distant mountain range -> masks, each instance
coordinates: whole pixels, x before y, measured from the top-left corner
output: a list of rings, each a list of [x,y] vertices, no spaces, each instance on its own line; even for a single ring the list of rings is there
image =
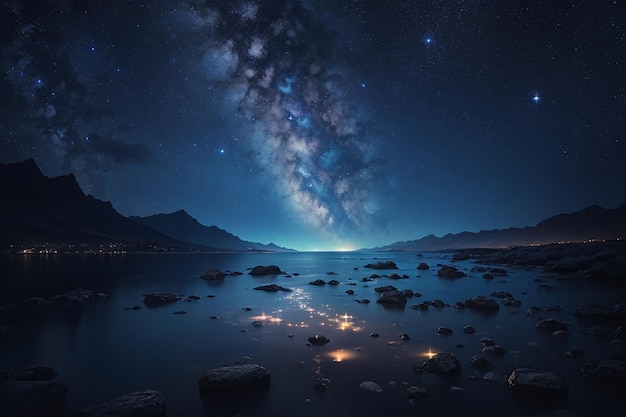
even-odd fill
[[[118,243],[126,245],[135,245],[143,250],[153,247],[170,250],[201,251],[282,251],[289,250],[272,244],[266,245],[244,241],[221,229],[202,225],[182,210],[171,214],[161,214],[143,218],[137,217],[126,217],[118,213],[110,203],[99,200],[90,195],[85,195],[72,174],[53,178],[44,177],[32,158],[21,163],[0,164],[0,242],[2,246],[36,244],[77,244],[92,245]]]
[[[277,252],[291,250],[279,246],[245,241],[218,227],[203,225],[183,210],[168,214],[157,214],[146,217],[126,217],[118,213],[109,202],[105,202],[83,193],[73,174],[51,178],[43,176],[33,159],[18,163],[0,165],[0,245],[6,248],[12,245],[22,246],[32,244],[77,244],[90,245],[117,244],[134,246],[139,250],[230,251],[264,251]],[[607,209],[594,205],[578,212],[557,215],[530,227],[450,234],[440,237],[430,235],[417,240],[398,242],[373,249],[396,251],[426,251],[477,248],[497,248],[548,244],[562,242],[581,242],[591,240],[607,240],[626,238],[626,203],[614,209]]]
[[[424,251],[464,249],[471,248],[499,248],[519,246],[541,245],[555,243],[583,242],[593,240],[613,240],[626,238],[626,203],[614,209],[607,209],[594,205],[577,212],[566,214],[561,214],[547,219],[532,227],[500,229],[476,232],[464,232],[437,237],[432,234],[417,240],[397,242],[374,249],[381,250],[412,251]]]

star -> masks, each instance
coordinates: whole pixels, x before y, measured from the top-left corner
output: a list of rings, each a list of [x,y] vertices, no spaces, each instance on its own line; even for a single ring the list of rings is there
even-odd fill
[[[541,98],[537,92],[536,91],[532,98],[533,102],[537,105],[541,99]]]

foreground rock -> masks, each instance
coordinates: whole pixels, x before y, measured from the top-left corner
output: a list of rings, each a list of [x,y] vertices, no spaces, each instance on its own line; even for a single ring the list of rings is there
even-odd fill
[[[528,390],[551,391],[562,393],[566,393],[569,391],[569,387],[564,383],[554,374],[550,372],[540,370],[536,370],[528,368],[519,368],[512,372],[512,373],[508,379],[509,386],[515,390]]]
[[[613,381],[626,382],[626,362],[610,359],[590,359],[580,371],[582,376],[587,378],[598,379],[609,381]]]
[[[161,417],[165,415],[166,407],[162,394],[157,391],[151,390],[143,390],[124,395],[104,403],[84,409],[75,414],[75,417]]]
[[[255,287],[254,289],[256,290],[260,290],[270,292],[275,292],[279,291],[290,292],[291,290],[292,289],[285,288],[276,284],[266,284],[268,285],[263,285]]]
[[[148,306],[152,307],[166,304],[178,301],[179,297],[177,295],[169,293],[154,292],[144,295],[144,299],[143,303]]]
[[[499,310],[500,306],[496,301],[490,298],[483,296],[476,296],[465,300],[466,307],[470,309],[491,311],[495,311]]]
[[[0,416],[5,417],[48,417],[61,416],[63,411],[64,403],[68,388],[63,384],[56,381],[26,381],[6,380],[0,382]]]
[[[457,358],[453,354],[447,353],[440,353],[435,355],[431,358],[425,361],[422,365],[422,369],[429,372],[434,373],[442,374],[455,373],[461,371],[461,365]]]
[[[265,368],[257,364],[240,364],[215,368],[207,371],[202,374],[199,380],[199,388],[201,392],[209,392],[222,389],[231,389],[261,386],[266,386],[270,384],[270,372]]]
[[[254,276],[271,275],[276,275],[285,273],[277,266],[275,265],[264,266],[258,265],[253,268],[249,273],[249,274]]]
[[[388,261],[382,262],[380,261],[374,264],[368,264],[364,266],[365,268],[378,269],[398,269],[396,264],[392,261]]]

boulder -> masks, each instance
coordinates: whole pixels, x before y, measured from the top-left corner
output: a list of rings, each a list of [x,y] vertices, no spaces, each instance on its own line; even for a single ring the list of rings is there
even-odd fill
[[[589,303],[582,303],[577,306],[577,310],[573,313],[579,318],[584,319],[608,319],[612,317],[611,310],[607,307],[594,305]]]
[[[439,327],[435,330],[437,334],[448,335],[453,333],[453,330],[447,327]]]
[[[431,358],[427,360],[422,364],[422,368],[426,371],[433,373],[443,374],[454,373],[461,371],[461,365],[457,358],[453,354],[447,353],[440,353],[435,355]]]
[[[320,279],[317,279],[308,283],[311,285],[318,286],[322,286],[326,285],[326,282],[324,280]]]
[[[462,328],[463,332],[467,334],[474,334],[476,331],[474,327],[470,325],[467,325]]]
[[[430,268],[429,265],[423,262],[421,262],[417,267],[418,270],[428,270]]]
[[[386,261],[382,262],[380,261],[374,264],[368,264],[364,266],[365,268],[376,269],[398,269],[396,264],[392,261]]]
[[[160,392],[152,390],[142,390],[124,395],[103,403],[90,407],[84,409],[75,414],[75,417],[161,417],[165,415],[166,407],[163,396]]]
[[[626,362],[612,359],[590,359],[580,371],[581,375],[587,378],[604,380],[609,381],[613,381],[626,382]]]
[[[429,396],[428,392],[425,388],[416,386],[409,386],[406,391],[409,398],[412,399],[421,398],[425,398]]]
[[[467,276],[467,274],[461,271],[454,267],[443,265],[437,272],[437,276],[441,278],[459,278]]]
[[[169,293],[153,292],[148,294],[144,294],[144,298],[143,303],[148,306],[157,306],[174,302],[176,302],[179,298],[177,295]]]
[[[501,346],[496,344],[494,345],[490,345],[486,346],[481,349],[481,353],[488,354],[494,356],[500,356],[504,355],[505,351],[505,349]]]
[[[332,286],[336,286],[340,284],[341,283],[337,280],[333,280],[335,279],[328,281],[328,285]]]
[[[380,297],[376,302],[386,305],[405,305],[407,302],[407,298],[402,292],[398,291],[389,291],[382,293]]]
[[[274,265],[265,266],[257,265],[249,272],[249,274],[255,276],[270,275],[274,275],[283,274],[283,272],[278,266]]]
[[[65,399],[68,390],[67,386],[56,381],[25,381],[5,380],[0,382],[0,415],[4,417],[51,417],[62,416]]]
[[[550,318],[539,321],[534,327],[541,330],[545,330],[550,332],[554,332],[558,330],[563,330],[567,331],[568,329],[567,325],[562,321],[558,319],[554,318]]]
[[[224,280],[227,274],[217,269],[212,269],[202,274],[201,278],[208,281],[219,281]]]
[[[372,381],[363,381],[359,386],[359,388],[368,391],[377,392],[381,392],[383,391],[381,387],[379,385]]]
[[[204,372],[199,379],[199,388],[201,392],[208,392],[223,389],[234,389],[258,386],[268,386],[270,383],[270,372],[265,368],[257,364],[239,364],[211,369]]]
[[[49,299],[52,303],[63,304],[86,304],[91,302],[97,299],[103,297],[96,294],[91,290],[81,289],[76,289],[63,294],[54,296]]]
[[[473,355],[470,359],[470,363],[478,367],[489,365],[491,363],[483,356],[477,355]]]
[[[515,390],[529,390],[552,391],[563,393],[567,393],[569,391],[569,387],[554,374],[548,371],[538,370],[527,368],[518,368],[512,372],[508,379],[508,383],[511,388]]]
[[[275,292],[279,291],[290,292],[291,290],[292,289],[285,288],[279,285],[275,284],[266,284],[268,285],[263,285],[255,287],[253,289],[258,290],[270,292]]]
[[[494,300],[490,298],[483,296],[476,296],[465,300],[465,304],[467,308],[472,309],[478,310],[497,311],[500,307],[498,303]]]
[[[416,310],[428,310],[428,304],[424,302],[422,302],[411,306],[410,308]]]
[[[494,278],[494,276],[492,274],[488,273],[484,273],[482,277],[484,278],[482,279],[489,280],[493,280]]]
[[[498,290],[500,291],[495,291],[491,293],[492,298],[493,297],[502,298],[514,298],[509,292],[502,290]]]
[[[385,286],[377,287],[375,289],[376,292],[381,293],[392,291],[396,291],[397,289],[396,287],[389,285]]]

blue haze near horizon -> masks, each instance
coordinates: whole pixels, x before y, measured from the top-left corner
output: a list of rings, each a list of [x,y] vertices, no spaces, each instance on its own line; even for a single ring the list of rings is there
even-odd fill
[[[506,386],[479,379],[485,374],[469,363],[469,356],[480,353],[482,337],[490,337],[507,349],[504,357],[489,358],[493,364],[487,369],[508,374],[515,368],[531,364],[555,372],[571,386],[566,407],[581,415],[606,414],[625,405],[619,389],[583,379],[577,371],[588,358],[622,352],[624,347],[585,333],[586,326],[571,314],[580,302],[592,300],[605,306],[619,301],[619,294],[601,283],[564,281],[536,270],[508,269],[509,276],[489,281],[470,271],[474,261],[452,262],[449,254],[432,253],[419,257],[412,253],[354,252],[350,253],[219,254],[153,254],[116,256],[44,256],[0,257],[4,289],[8,283],[26,283],[43,290],[42,282],[51,282],[50,294],[74,288],[78,282],[109,295],[106,299],[89,305],[48,309],[45,314],[18,322],[16,336],[4,339],[0,345],[0,369],[12,370],[33,363],[48,363],[59,371],[56,379],[69,385],[65,415],[137,389],[152,388],[164,393],[170,415],[204,416],[239,414],[247,416],[288,415],[365,415],[374,411],[401,414],[419,412],[452,415],[462,412],[493,416],[506,412],[531,415],[548,410],[516,400]],[[246,356],[271,370],[273,382],[267,390],[234,395],[199,396],[197,381],[203,370],[231,363]],[[477,295],[487,295],[496,290],[506,290],[522,301],[522,307],[502,307],[496,315],[448,307],[417,311],[408,307],[422,301],[440,299],[449,304]],[[567,340],[534,329],[537,318],[522,314],[530,306],[561,306],[565,311],[549,314],[569,322],[571,334]],[[462,364],[461,374],[447,377],[415,373],[412,368],[425,360],[427,351],[454,353]],[[385,308],[376,302],[375,287],[385,285],[422,292],[421,298],[411,298],[404,309]],[[135,311],[123,309],[142,304],[143,294],[161,290],[185,296],[197,295],[202,299]],[[293,276],[251,277],[247,271],[255,265],[275,264]],[[198,278],[203,272],[214,268],[245,273],[239,276],[228,276],[223,282],[210,283]],[[439,263],[456,265],[470,276],[455,280],[436,278]],[[407,385],[425,386],[431,394],[428,400],[411,404],[405,392]],[[380,260],[394,260],[400,269],[392,271],[372,271],[362,266]],[[360,281],[374,272],[407,274],[409,279],[393,280],[383,277],[367,283]],[[268,293],[252,289],[268,282],[291,288],[291,292]],[[325,346],[306,346],[308,336],[322,334],[333,340]],[[332,381],[327,392],[315,392],[316,372]],[[382,394],[359,390],[359,384],[369,379],[384,388]],[[586,358],[568,359],[560,354],[574,346],[586,350]],[[341,285],[318,287],[307,284],[315,279],[337,279]],[[553,286],[552,291],[538,291],[536,277]],[[440,326],[453,328],[453,335],[441,336],[434,332]],[[478,333],[466,335],[460,329],[470,323]],[[431,265],[430,271],[417,271],[419,261]],[[398,337],[405,332],[412,338],[404,343]],[[451,386],[459,386],[469,392],[450,391]],[[371,299],[371,304],[356,303],[361,298]],[[252,324],[259,319],[265,323],[259,328]],[[380,338],[369,337],[370,332],[380,333]],[[353,297],[344,292],[349,289],[356,291]],[[187,314],[172,314],[180,309]]]
[[[626,81],[623,70],[626,33],[626,9],[620,1],[555,2],[478,0],[469,2],[411,1],[275,0],[98,2],[15,0],[1,3],[0,52],[0,162],[7,163],[33,158],[49,177],[74,173],[84,192],[111,203],[121,214],[145,216],[184,209],[206,226],[216,225],[246,240],[305,250],[330,250],[374,247],[429,235],[530,226],[553,215],[577,211],[594,204],[612,209],[625,202],[626,178]]]

